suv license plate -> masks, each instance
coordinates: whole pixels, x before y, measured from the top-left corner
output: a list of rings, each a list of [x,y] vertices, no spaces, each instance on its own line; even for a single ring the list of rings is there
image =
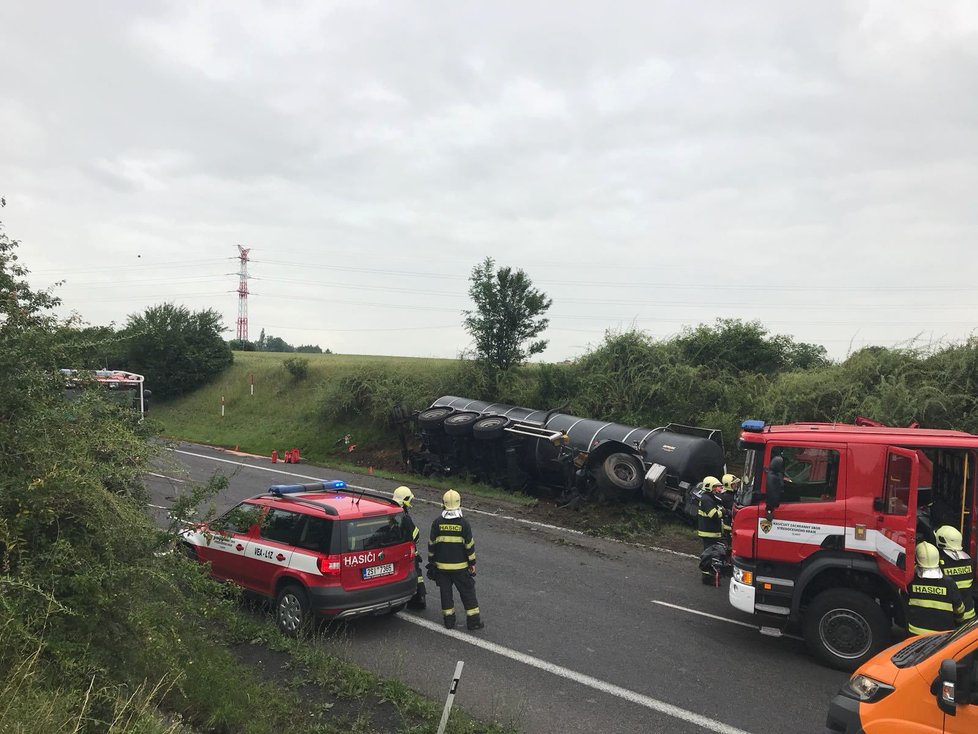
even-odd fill
[[[394,573],[394,563],[389,563],[383,565],[364,568],[362,570],[362,575],[365,580],[382,576],[391,575]]]

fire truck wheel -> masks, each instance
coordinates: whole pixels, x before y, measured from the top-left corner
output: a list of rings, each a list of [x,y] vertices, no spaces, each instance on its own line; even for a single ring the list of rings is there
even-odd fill
[[[600,471],[600,475],[604,485],[619,490],[629,492],[637,490],[641,487],[645,474],[643,464],[638,457],[625,453],[616,453],[608,456],[602,464]]]
[[[287,636],[296,637],[310,625],[310,615],[308,598],[304,589],[296,584],[290,584],[283,587],[276,598],[275,607],[275,616],[278,627]]]
[[[418,424],[420,428],[429,430],[437,428],[441,426],[446,418],[454,412],[453,408],[443,406],[430,408],[420,412],[418,415]]]
[[[444,429],[446,434],[456,436],[471,434],[473,424],[477,422],[481,415],[474,412],[457,412],[447,417],[444,421]]]
[[[851,671],[869,659],[888,644],[890,627],[889,621],[880,606],[868,595],[852,589],[841,588],[827,590],[817,595],[807,609],[803,628],[805,641],[813,655],[822,663],[838,669]]]
[[[503,435],[504,430],[510,423],[509,419],[502,416],[489,416],[481,419],[473,424],[473,434],[476,439],[485,440],[489,440],[499,438]]]

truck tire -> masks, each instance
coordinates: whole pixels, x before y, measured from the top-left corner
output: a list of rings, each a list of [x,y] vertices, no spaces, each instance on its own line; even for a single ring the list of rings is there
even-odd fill
[[[430,408],[420,412],[418,416],[418,423],[420,429],[427,430],[431,430],[439,428],[442,426],[446,418],[455,412],[453,408],[443,406]]]
[[[471,434],[473,425],[479,420],[480,414],[473,412],[457,412],[445,418],[443,425],[446,434],[454,436],[462,436]]]
[[[274,608],[276,623],[282,633],[291,637],[297,637],[311,626],[311,615],[308,597],[304,589],[296,584],[286,584],[277,595]]]
[[[499,438],[503,435],[504,429],[510,425],[510,420],[503,416],[487,416],[477,421],[472,425],[474,438],[481,440],[490,440]]]
[[[890,643],[891,624],[883,611],[873,598],[862,592],[846,588],[825,590],[816,596],[807,609],[803,625],[804,640],[815,658],[827,666],[851,672]]]
[[[643,462],[638,457],[625,453],[615,453],[610,455],[604,460],[599,471],[599,482],[604,488],[626,492],[632,492],[641,488],[645,473]]]

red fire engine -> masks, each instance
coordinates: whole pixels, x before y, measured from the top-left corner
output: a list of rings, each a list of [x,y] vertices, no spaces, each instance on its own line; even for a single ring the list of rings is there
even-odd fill
[[[975,466],[978,459],[978,436],[958,431],[884,427],[867,420],[855,425],[812,423],[769,426],[760,421],[745,421],[740,446],[745,450],[744,479],[736,499],[731,548],[733,571],[728,597],[734,608],[754,614],[765,632],[776,635],[788,630],[800,630],[810,650],[821,662],[842,669],[854,669],[890,643],[895,627],[905,627],[904,590],[914,574],[915,542],[929,538],[940,525],[953,525],[961,530],[965,548],[974,557],[977,546]]]

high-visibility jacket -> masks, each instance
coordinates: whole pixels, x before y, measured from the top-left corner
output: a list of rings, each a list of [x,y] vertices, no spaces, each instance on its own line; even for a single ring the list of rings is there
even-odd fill
[[[420,532],[414,523],[409,513],[405,509],[403,523],[410,531],[412,541],[415,543],[416,555],[419,558],[421,554],[419,541],[420,539]]]
[[[908,606],[907,611],[908,633],[916,635],[933,632],[954,630],[963,620],[966,609],[959,590],[954,582],[944,577],[930,579],[916,575],[908,586]]]
[[[963,553],[964,558],[953,558],[942,549],[939,551],[941,568],[945,576],[954,582],[960,591],[966,608],[962,619],[966,622],[976,618],[975,603],[972,594],[975,576],[975,567],[973,559]]]
[[[428,561],[438,571],[458,571],[465,570],[476,563],[476,555],[474,541],[470,525],[465,518],[460,515],[446,518],[444,514],[454,514],[447,510],[441,517],[435,519],[430,530],[428,549]]]
[[[702,538],[720,538],[722,534],[723,507],[721,501],[711,491],[703,490],[698,503],[698,536]]]
[[[953,580],[962,592],[972,589],[975,577],[975,567],[974,560],[965,554],[965,558],[961,559],[957,559],[953,558],[943,550],[940,550],[940,560],[941,568],[945,576]]]

